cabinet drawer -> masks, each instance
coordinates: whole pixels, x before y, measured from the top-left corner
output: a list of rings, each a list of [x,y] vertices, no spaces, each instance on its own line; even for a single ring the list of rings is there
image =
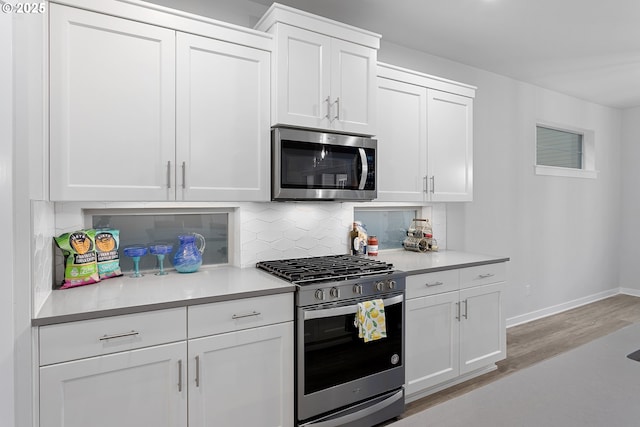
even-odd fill
[[[501,282],[506,280],[506,268],[505,263],[495,263],[460,269],[460,284],[461,289],[478,286],[494,283]]]
[[[177,341],[186,339],[186,308],[180,308],[171,309],[66,323],[39,327],[40,366],[88,357],[113,353]]]
[[[459,289],[459,273],[456,269],[408,276],[406,279],[406,299],[409,299],[423,296],[432,295],[457,290]]]
[[[239,330],[272,324],[293,320],[293,293],[273,295],[192,306],[188,307],[188,339]]]

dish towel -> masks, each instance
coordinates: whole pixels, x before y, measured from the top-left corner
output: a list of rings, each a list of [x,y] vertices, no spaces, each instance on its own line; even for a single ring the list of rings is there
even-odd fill
[[[363,302],[357,304],[357,310],[353,325],[359,329],[359,338],[363,338],[365,343],[387,337],[386,330],[386,326],[384,304],[382,299],[377,299]]]

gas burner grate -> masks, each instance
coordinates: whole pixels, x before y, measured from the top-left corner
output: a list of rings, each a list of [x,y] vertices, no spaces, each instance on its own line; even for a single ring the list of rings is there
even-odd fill
[[[394,271],[393,265],[385,262],[349,255],[326,256],[257,262],[256,266],[288,281],[300,285],[330,280],[344,280],[376,274],[382,274]]]

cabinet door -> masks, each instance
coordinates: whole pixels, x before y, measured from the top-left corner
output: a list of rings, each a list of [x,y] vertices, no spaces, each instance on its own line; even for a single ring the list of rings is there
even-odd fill
[[[458,366],[459,344],[458,295],[458,291],[406,300],[406,384],[407,396],[416,393],[458,376],[459,372]]]
[[[284,124],[315,128],[329,128],[330,92],[330,82],[331,38],[299,28],[278,23],[277,32],[277,68],[273,110],[274,111],[273,124]]]
[[[427,90],[422,87],[384,78],[378,78],[377,99],[378,110],[377,114],[378,168],[379,176],[385,178],[378,180],[378,201],[394,201],[423,202],[425,198],[427,115]]]
[[[371,135],[375,134],[376,102],[376,79],[377,53],[375,49],[337,39],[331,39],[331,46],[331,125],[336,131]]]
[[[40,368],[40,427],[138,427],[142,426],[167,427],[187,426],[187,394],[186,383],[181,379],[186,379],[186,343],[182,342],[51,365]]]
[[[136,201],[173,199],[174,195],[170,174],[175,156],[175,31],[136,22],[58,5],[50,4],[50,199],[55,200],[127,200]]]
[[[428,171],[430,183],[430,195],[431,201],[471,201],[473,196],[472,189],[473,169],[472,124],[473,116],[472,99],[465,97],[435,90],[428,89],[427,123]]]
[[[460,374],[466,373],[489,365],[505,358],[506,354],[506,324],[502,301],[505,282],[460,290],[461,311],[460,332]]]
[[[270,53],[265,51],[189,34],[177,33],[177,167],[178,199],[204,201],[268,201],[270,197],[269,191],[270,155]]]
[[[293,425],[293,321],[273,325],[189,340],[189,427],[205,427],[217,425],[228,427],[262,426],[267,427],[287,427]]]

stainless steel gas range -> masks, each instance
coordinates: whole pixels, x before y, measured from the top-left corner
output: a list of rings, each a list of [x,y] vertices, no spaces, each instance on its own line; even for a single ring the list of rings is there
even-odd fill
[[[295,301],[296,319],[296,412],[297,426],[331,427],[343,426],[369,427],[399,415],[404,411],[404,381],[405,377],[404,336],[404,306],[405,274],[394,269],[392,265],[366,257],[338,255],[330,256],[259,262],[257,267],[298,285]],[[367,342],[360,338],[354,320],[360,301],[383,300],[387,337]]]

